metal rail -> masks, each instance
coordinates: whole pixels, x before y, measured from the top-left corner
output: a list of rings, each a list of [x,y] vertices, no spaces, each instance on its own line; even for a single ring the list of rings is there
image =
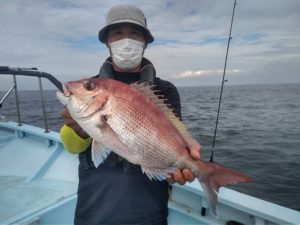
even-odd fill
[[[37,68],[13,68],[6,66],[0,66],[0,76],[1,74],[6,75],[10,74],[13,75],[18,75],[35,77],[39,77],[48,79],[51,83],[55,85],[59,90],[63,92],[63,87],[62,83],[58,80],[52,75],[48,73],[42,72],[37,70]]]
[[[14,84],[10,89],[3,97],[0,101],[0,108],[1,108],[3,103],[9,95],[14,89],[16,85]]]
[[[62,83],[53,76],[51,74],[43,72],[38,71],[37,68],[11,68],[7,66],[0,66],[0,76],[5,75],[13,75],[13,85],[4,96],[1,100],[0,103],[0,108],[2,107],[3,103],[14,89],[15,95],[15,100],[16,104],[17,114],[18,125],[21,126],[22,124],[21,120],[21,116],[19,104],[18,89],[16,76],[24,76],[37,77],[39,82],[39,90],[42,109],[43,114],[43,118],[45,129],[45,133],[49,132],[48,126],[47,113],[46,115],[45,103],[42,85],[42,81],[41,78],[45,78],[47,79],[53,84],[61,91],[63,91],[63,87]]]

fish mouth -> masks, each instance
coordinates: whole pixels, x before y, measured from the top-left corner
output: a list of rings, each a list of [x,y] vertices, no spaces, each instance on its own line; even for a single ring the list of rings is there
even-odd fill
[[[62,106],[63,104],[66,108],[68,104],[72,95],[72,93],[70,89],[67,84],[64,84],[63,87],[63,92],[60,91],[56,92],[56,95],[58,99],[61,102]]]
[[[68,84],[64,84],[63,87],[63,93],[65,97],[70,97],[72,94],[72,92],[69,87]]]

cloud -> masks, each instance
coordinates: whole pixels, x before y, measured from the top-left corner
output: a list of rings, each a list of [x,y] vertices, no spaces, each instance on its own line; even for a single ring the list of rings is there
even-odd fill
[[[26,1],[18,0],[0,1],[1,12],[0,17],[0,63],[5,66],[36,67],[43,71],[54,74],[61,82],[95,75],[108,54],[106,46],[99,42],[97,38],[98,31],[105,23],[105,15],[110,7],[121,2],[115,0],[111,1],[83,0],[74,1],[66,0],[41,1],[31,0]],[[218,71],[223,68],[232,9],[234,1],[200,0],[173,1],[157,0],[153,1],[139,0],[129,0],[125,1],[141,7],[147,17],[148,25],[155,38],[154,43],[150,44],[146,50],[145,56],[151,60],[155,66],[158,76],[164,79],[169,79],[180,85],[203,85],[217,83],[222,72]],[[227,69],[231,82],[242,83],[291,82],[300,82],[300,31],[298,23],[300,19],[300,1],[296,0],[283,1],[279,0],[251,1],[239,0],[236,9],[232,33]],[[0,89],[4,87],[7,79],[0,78]],[[28,85],[24,82],[27,88],[31,88],[30,81]]]
[[[196,77],[200,77],[215,76],[223,73],[224,70],[220,69],[216,69],[218,70],[200,70],[196,71],[188,70],[176,75],[171,76],[171,78],[178,79],[192,78]],[[237,69],[232,69],[234,70],[227,71],[225,72],[232,73],[240,73],[241,71]]]

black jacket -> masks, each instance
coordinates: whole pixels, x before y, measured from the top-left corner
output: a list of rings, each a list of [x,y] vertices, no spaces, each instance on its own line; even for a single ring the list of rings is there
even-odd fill
[[[157,225],[167,224],[168,206],[167,208],[168,198],[168,183],[165,181],[150,181],[148,177],[142,173],[140,166],[134,165],[112,152],[104,162],[97,168],[94,167],[91,158],[91,151],[90,148],[79,154],[79,176],[78,197],[75,215],[75,225],[114,224],[126,224]],[[151,81],[160,92],[158,94],[163,95],[167,101],[165,102],[171,106],[178,117],[181,117],[181,111],[179,95],[175,86],[169,82],[160,79],[156,77],[154,66],[148,60],[144,58],[142,62],[142,69],[139,76],[139,81]],[[104,78],[116,79],[112,66],[111,60],[109,57],[103,64],[97,77]]]

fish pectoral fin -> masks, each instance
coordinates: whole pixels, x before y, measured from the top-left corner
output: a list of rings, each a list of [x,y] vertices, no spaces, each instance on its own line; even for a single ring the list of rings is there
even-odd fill
[[[92,155],[92,161],[93,161],[96,168],[107,158],[111,151],[111,150],[107,148],[101,143],[94,140],[93,139],[91,151]]]
[[[123,154],[119,156],[121,156],[131,162],[135,158],[133,157],[125,157],[132,155],[129,148],[120,140],[118,136],[110,126],[108,123],[102,123],[102,124],[98,126],[101,131],[101,143],[98,141],[93,141],[94,148],[92,145],[92,159],[96,167],[98,167],[107,157],[110,152],[113,151],[118,154],[121,153]]]
[[[168,177],[173,173],[175,172],[176,168],[177,167],[165,168],[148,168],[142,167],[142,171],[147,175],[150,180],[152,180],[152,179],[161,181],[166,179]]]

